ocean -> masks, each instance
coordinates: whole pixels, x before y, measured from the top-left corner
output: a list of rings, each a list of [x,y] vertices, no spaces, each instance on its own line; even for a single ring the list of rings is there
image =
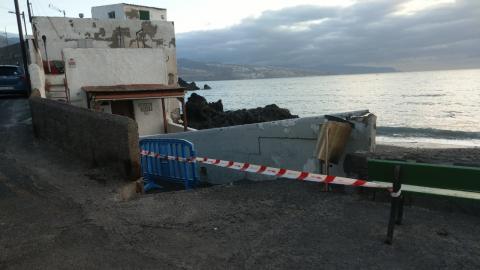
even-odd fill
[[[460,70],[349,75],[245,80],[213,81],[196,82],[201,88],[205,83],[211,86],[212,90],[199,90],[195,92],[203,96],[210,102],[221,99],[225,110],[259,107],[274,103],[281,107],[289,109],[291,113],[303,117],[366,109],[377,115],[377,142],[412,146],[419,145],[437,144],[461,146],[480,146],[480,69]]]

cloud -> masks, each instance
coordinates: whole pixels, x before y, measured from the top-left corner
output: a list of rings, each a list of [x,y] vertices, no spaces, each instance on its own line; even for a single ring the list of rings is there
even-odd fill
[[[480,0],[458,0],[453,3],[440,4],[414,12],[404,13],[398,12],[412,1],[378,1],[365,1],[346,7],[299,6],[264,12],[258,17],[244,19],[241,23],[225,29],[191,32],[178,35],[178,56],[195,60],[228,63],[281,66],[303,68],[316,68],[324,66],[358,65],[377,66],[390,66],[405,70],[480,67]]]

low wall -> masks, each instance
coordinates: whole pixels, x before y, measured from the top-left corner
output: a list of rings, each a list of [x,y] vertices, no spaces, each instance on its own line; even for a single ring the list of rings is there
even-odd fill
[[[320,163],[316,156],[316,144],[321,125],[325,123],[325,117],[319,116],[245,125],[211,129],[180,133],[165,134],[147,137],[148,138],[178,138],[185,139],[193,143],[198,156],[264,165],[311,172],[320,172]],[[362,118],[369,112],[367,110],[334,115],[336,116],[360,116],[357,118],[353,117],[351,121],[355,123],[355,128],[353,129],[343,155],[338,164],[333,164],[331,168],[331,174],[345,176],[344,161],[346,154],[361,151],[373,151],[375,144],[375,127],[376,117],[371,114]],[[200,176],[202,181],[217,184],[227,183],[243,179],[247,179],[256,181],[274,179],[268,176],[236,171],[210,165],[200,165]]]
[[[138,130],[137,125],[135,121],[126,117],[103,113],[98,113],[85,109],[52,100],[35,97],[30,97],[30,105],[35,135],[40,139],[59,147],[74,154],[95,166],[104,167],[110,167],[127,179],[135,179],[139,177],[140,169],[139,161]]]

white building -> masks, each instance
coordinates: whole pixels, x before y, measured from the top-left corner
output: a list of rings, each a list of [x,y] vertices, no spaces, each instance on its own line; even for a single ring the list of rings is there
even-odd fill
[[[91,10],[92,14],[92,18],[99,19],[132,19],[143,20],[162,21],[166,21],[167,19],[166,9],[129,4],[123,3],[108,5],[94,7],[93,6]]]
[[[32,88],[37,88],[43,97],[65,101],[73,105],[110,113],[123,115],[134,119],[138,122],[140,136],[182,131],[187,130],[185,115],[181,120],[181,115],[185,110],[185,89],[178,87],[175,35],[173,22],[166,21],[166,9],[161,9],[122,4],[91,8],[93,19],[54,17],[32,17],[33,38],[30,48]],[[158,20],[141,20],[133,15],[134,11],[141,15],[143,11],[148,11],[149,17]],[[102,14],[111,12],[115,8],[115,19],[104,18]]]

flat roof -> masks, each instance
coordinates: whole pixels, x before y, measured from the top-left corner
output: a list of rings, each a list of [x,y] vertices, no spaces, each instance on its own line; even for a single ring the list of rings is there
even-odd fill
[[[81,89],[86,92],[88,96],[97,101],[106,100],[127,100],[146,99],[169,98],[184,98],[186,89],[182,87],[160,84],[130,84],[128,85],[95,86],[85,86]]]
[[[126,85],[122,84],[120,85],[98,86],[83,86],[81,89],[88,93],[112,92],[146,92],[167,91],[186,91],[186,88],[177,86],[161,84],[130,84]]]
[[[148,6],[133,4],[126,3],[122,3],[120,4],[126,5],[140,7],[149,8],[161,10],[167,10],[164,8],[160,8],[156,7]]]
[[[166,10],[165,8],[161,8],[150,6],[139,5],[135,4],[123,3],[118,3],[116,4],[102,5],[98,6],[94,6],[91,8],[105,7],[110,6],[121,5],[125,5],[139,7],[155,9],[160,10]]]

